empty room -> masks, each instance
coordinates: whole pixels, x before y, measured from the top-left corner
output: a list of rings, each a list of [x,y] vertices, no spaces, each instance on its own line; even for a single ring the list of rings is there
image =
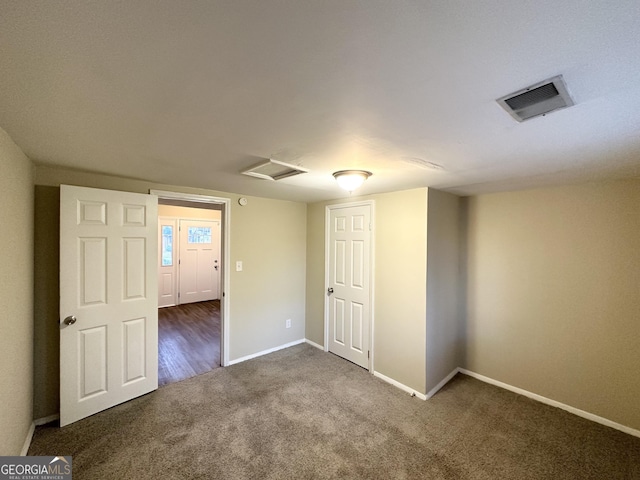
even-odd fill
[[[62,2],[0,0],[0,205],[2,268],[0,285],[0,472],[23,472],[37,464],[51,472],[68,471],[75,479],[160,478],[637,479],[640,475],[640,242],[640,13],[637,1],[596,2],[506,1],[204,1]]]

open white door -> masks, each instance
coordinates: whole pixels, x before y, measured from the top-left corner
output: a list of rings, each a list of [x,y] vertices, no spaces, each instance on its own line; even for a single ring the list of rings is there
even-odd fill
[[[371,321],[371,204],[365,203],[351,206],[329,206],[327,213],[327,237],[328,245],[327,286],[328,303],[327,307],[328,335],[328,350],[364,368],[369,369],[369,353]]]
[[[63,426],[156,389],[158,385],[157,270],[157,196],[62,185],[61,189],[60,216],[60,422]]]

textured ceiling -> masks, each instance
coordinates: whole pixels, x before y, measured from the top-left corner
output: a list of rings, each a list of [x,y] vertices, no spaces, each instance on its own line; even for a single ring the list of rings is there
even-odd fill
[[[640,175],[640,4],[638,0],[594,1],[558,0],[398,1],[354,0],[104,1],[0,1],[0,125],[35,162],[166,183],[308,202],[343,196],[330,173],[339,169],[362,168],[374,173],[358,193],[373,193],[425,186],[466,194]],[[577,105],[519,124],[497,105],[496,98],[561,73]],[[242,176],[239,172],[269,157],[307,167],[311,173],[276,182]],[[416,165],[415,158],[444,166],[441,172]]]

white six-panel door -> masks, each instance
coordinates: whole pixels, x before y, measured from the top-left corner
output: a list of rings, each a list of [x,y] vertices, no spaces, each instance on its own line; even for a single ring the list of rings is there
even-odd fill
[[[180,304],[218,299],[220,298],[219,291],[221,266],[220,261],[220,248],[221,230],[220,221],[214,220],[184,220],[179,220],[180,228],[179,288],[180,294],[179,300]]]
[[[157,196],[66,186],[61,187],[60,218],[60,422],[63,426],[156,389],[158,368],[157,291]]]
[[[370,282],[371,254],[371,205],[365,204],[356,206],[340,207],[329,207],[328,220],[328,325],[328,350],[364,368],[369,368],[369,352],[371,317],[371,287]]]

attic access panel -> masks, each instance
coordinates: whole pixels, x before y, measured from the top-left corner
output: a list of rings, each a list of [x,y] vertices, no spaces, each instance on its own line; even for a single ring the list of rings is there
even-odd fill
[[[513,118],[520,122],[564,108],[574,105],[574,102],[570,95],[561,75],[540,82],[496,100]]]
[[[279,180],[304,173],[308,173],[308,170],[301,167],[270,159],[268,161],[262,162],[240,173],[245,175],[268,180]]]

